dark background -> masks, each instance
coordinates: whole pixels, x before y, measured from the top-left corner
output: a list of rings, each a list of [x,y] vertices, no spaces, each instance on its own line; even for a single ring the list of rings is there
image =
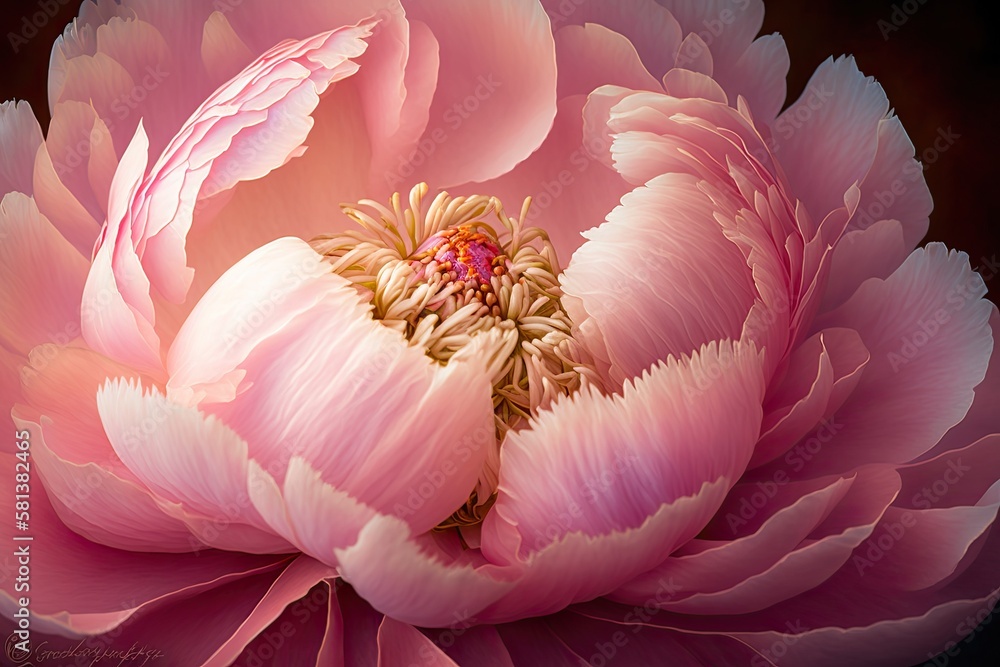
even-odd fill
[[[1000,200],[998,137],[1000,130],[1000,81],[997,58],[1000,47],[996,23],[987,19],[995,2],[971,0],[873,0],[849,2],[842,0],[765,0],[767,9],[763,33],[780,32],[786,40],[791,56],[788,99],[794,102],[817,65],[830,55],[854,54],[862,71],[880,81],[920,154],[932,149],[940,132],[951,132],[961,137],[926,168],[926,177],[936,202],[927,241],[939,241],[969,253],[972,266],[983,266],[1000,252],[1000,233],[992,218]],[[45,89],[50,46],[76,13],[80,0],[0,0],[0,99],[29,99],[44,128],[49,120]],[[967,667],[1000,664],[1000,620],[983,627],[972,644],[961,643],[957,657],[942,655],[933,664],[940,666]],[[21,30],[22,16],[35,13],[46,6],[59,9],[53,18],[15,54],[7,35]],[[993,301],[998,302],[1000,284],[989,284]]]

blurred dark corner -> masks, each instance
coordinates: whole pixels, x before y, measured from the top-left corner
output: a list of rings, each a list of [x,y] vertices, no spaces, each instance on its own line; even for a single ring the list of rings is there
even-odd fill
[[[1000,183],[997,172],[1000,125],[996,118],[1000,105],[997,23],[989,18],[996,3],[988,0],[914,0],[847,2],[840,0],[765,0],[767,9],[763,33],[780,32],[788,44],[792,62],[789,78],[789,101],[793,101],[805,87],[814,68],[829,55],[854,54],[862,71],[880,81],[919,153],[935,157],[925,174],[936,202],[927,241],[939,241],[968,253],[973,267],[980,266],[985,279],[992,275],[1000,252],[1000,229],[993,219],[1000,200]],[[0,25],[0,99],[29,99],[44,128],[47,124],[46,79],[51,44],[76,14],[77,0],[4,0]],[[937,667],[977,667],[1000,664],[1000,619],[981,628],[971,643],[959,642],[957,656],[942,654],[923,663]],[[23,19],[46,7],[53,16],[34,34],[24,30]],[[987,282],[993,302],[1000,302],[1000,280]],[[25,40],[11,41],[10,34],[33,34]],[[944,151],[938,150],[948,142],[938,138],[949,134],[952,138]]]

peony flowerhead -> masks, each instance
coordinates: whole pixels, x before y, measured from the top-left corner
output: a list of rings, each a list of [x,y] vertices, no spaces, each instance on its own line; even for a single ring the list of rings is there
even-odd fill
[[[52,51],[48,91],[53,120],[45,136],[24,102],[0,106],[0,275],[0,395],[10,431],[2,457],[10,468],[30,460],[30,524],[7,531],[31,538],[30,643],[19,649],[150,646],[167,665],[909,665],[970,634],[1000,594],[1000,539],[991,532],[1000,509],[1000,376],[993,334],[1000,320],[966,254],[922,242],[933,205],[912,145],[880,86],[846,56],[821,63],[800,99],[785,107],[787,53],[780,35],[758,36],[765,11],[761,1],[597,0],[87,1]],[[0,599],[12,616],[24,604],[10,579]]]

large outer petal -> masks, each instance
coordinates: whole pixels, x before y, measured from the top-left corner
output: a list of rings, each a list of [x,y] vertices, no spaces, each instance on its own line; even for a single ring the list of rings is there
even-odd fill
[[[512,0],[501,3],[468,3],[449,0],[422,0],[406,4],[408,15],[427,24],[439,40],[441,65],[427,131],[421,140],[433,149],[418,148],[420,178],[436,189],[494,178],[508,171],[538,147],[546,137],[556,113],[556,71],[555,48],[549,22],[540,4],[533,0]]]
[[[42,142],[41,130],[28,103],[8,101],[0,104],[0,196],[13,192],[20,192],[27,195],[33,194],[33,166],[38,149]]]
[[[123,660],[123,664],[129,661],[205,667],[227,667],[234,664],[233,659],[241,654],[255,635],[283,616],[283,609],[299,607],[296,620],[301,620],[301,595],[329,572],[307,558],[298,558],[266,570],[254,571],[222,580],[203,590],[192,589],[149,606],[110,631],[88,637],[74,638],[52,636],[33,626],[32,645],[41,654],[48,650],[54,656],[64,652],[92,660],[106,650],[105,660],[117,653],[132,656]],[[299,645],[308,645],[305,637],[299,636]],[[309,664],[293,660],[285,664]],[[243,664],[261,664],[252,660]]]
[[[206,417],[193,408],[175,404],[154,390],[146,393],[139,384],[117,380],[108,382],[97,395],[97,403],[108,438],[123,464],[158,497],[179,505],[184,511],[175,512],[203,541],[225,548],[255,553],[287,553],[295,551],[287,542],[274,536],[251,502],[248,489],[248,447],[233,431],[213,417]]]
[[[525,570],[516,590],[487,611],[490,619],[503,620],[555,611],[570,603],[597,597],[662,561],[666,555],[698,533],[746,466],[760,426],[763,385],[759,357],[753,347],[726,342],[703,347],[694,357],[662,363],[625,388],[622,396],[606,397],[587,392],[542,414],[529,430],[510,435],[502,453],[503,463],[497,500],[483,527],[482,552],[493,562],[511,563]],[[550,481],[543,487],[535,482],[539,477]]]
[[[886,280],[869,279],[847,303],[813,323],[816,328],[837,326],[855,329],[872,355],[860,384],[837,414],[844,427],[807,466],[808,476],[849,469],[862,463],[878,461],[904,463],[930,450],[949,429],[963,419],[973,401],[973,388],[983,379],[993,345],[989,319],[994,307],[982,297],[986,291],[981,277],[970,269],[966,254],[951,252],[938,243],[916,251]]]
[[[65,527],[53,510],[45,494],[32,494],[31,533],[33,538],[31,596],[33,619],[43,631],[96,634],[115,628],[140,610],[191,595],[249,575],[281,570],[288,556],[259,556],[211,551],[188,554],[141,554],[123,551],[92,543]],[[12,590],[5,589],[0,597],[5,615],[13,603]],[[5,494],[4,509],[13,514],[14,494]],[[4,454],[4,462],[12,471],[15,459]],[[7,540],[14,532],[12,523],[8,523]]]
[[[24,355],[36,345],[49,342],[67,343],[80,335],[80,300],[87,271],[85,258],[65,240],[47,218],[40,214],[34,200],[29,196],[15,191],[3,196],[0,207],[0,308],[7,316],[0,328],[0,345]]]
[[[304,241],[283,238],[257,251],[235,266],[205,295],[181,330],[170,352],[170,390],[182,400],[203,401],[203,407],[222,418],[249,443],[250,456],[273,470],[281,481],[286,463],[293,454],[301,455],[331,484],[381,512],[407,518],[418,533],[433,527],[466,501],[495,436],[489,380],[484,359],[455,360],[443,367],[408,345],[401,335],[372,320],[369,307],[346,280],[322,269],[318,256]]]
[[[166,552],[196,551],[204,544],[190,534],[183,522],[168,515],[156,502],[149,491],[115,454],[101,423],[96,401],[97,390],[110,378],[142,379],[137,374],[85,348],[50,345],[36,347],[22,373],[21,403],[14,410],[19,424],[33,433],[32,453],[40,480],[44,483],[49,500],[62,521],[75,532],[97,543],[133,551]]]
[[[445,542],[451,538],[453,550],[462,551],[452,536],[429,535],[414,539],[406,523],[394,517],[378,516],[365,526],[354,545],[335,551],[339,571],[358,593],[376,609],[396,619],[424,627],[437,627],[488,622],[492,620],[483,609],[506,594],[519,595],[513,583],[519,574],[512,570],[487,563],[475,552],[460,553],[459,558],[449,557]]]
[[[95,257],[83,303],[97,313],[92,322],[85,322],[84,335],[90,345],[110,357],[146,369],[160,368],[160,338],[154,327],[157,317],[151,289],[176,303],[183,301],[193,276],[186,264],[186,238],[199,199],[224,192],[241,181],[260,178],[301,152],[300,147],[312,124],[309,115],[319,102],[319,94],[334,81],[350,76],[358,69],[350,59],[364,52],[367,28],[350,28],[321,34],[303,42],[285,42],[262,56],[199,108],[144,179],[150,146],[141,123],[112,182],[107,227]]]
[[[684,355],[708,342],[738,338],[756,293],[746,262],[737,245],[728,239],[714,217],[716,209],[712,201],[698,189],[696,179],[685,175],[663,175],[625,196],[622,205],[609,214],[607,223],[586,233],[588,240],[575,254],[561,281],[567,295],[579,300],[586,315],[600,330],[612,362],[612,371],[620,379],[635,377],[661,359]],[[710,272],[701,269],[707,266],[717,267]]]
[[[695,70],[697,61],[703,58],[702,50],[710,51],[712,63],[711,75],[727,93],[730,104],[735,107],[740,96],[747,99],[755,117],[764,124],[771,124],[784,104],[786,92],[785,80],[789,67],[789,59],[787,49],[781,36],[776,34],[754,39],[763,24],[764,4],[761,0],[656,0],[672,12],[686,37],[678,55],[677,66]]]
[[[858,69],[853,58],[828,59],[817,69],[802,95],[776,121],[773,151],[784,168],[796,197],[804,203],[815,220],[821,220],[831,211],[843,205],[844,194],[852,185],[861,184],[876,158],[880,125],[890,109],[884,90],[870,77],[865,77]]]

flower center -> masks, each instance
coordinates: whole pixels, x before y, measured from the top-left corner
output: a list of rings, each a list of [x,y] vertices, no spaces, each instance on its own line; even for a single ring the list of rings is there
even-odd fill
[[[517,219],[508,216],[498,198],[482,196],[454,197],[440,192],[426,208],[427,184],[419,184],[410,191],[407,208],[398,192],[391,197],[388,207],[370,200],[341,207],[347,216],[360,225],[361,229],[317,237],[310,242],[336,273],[350,280],[373,304],[373,316],[383,324],[402,333],[412,345],[422,347],[430,357],[444,364],[478,334],[499,329],[492,382],[494,411],[498,443],[560,395],[567,395],[596,380],[591,361],[572,336],[572,323],[560,304],[559,266],[555,251],[544,230],[522,226],[531,202],[526,200]],[[438,527],[442,529],[474,525],[482,520],[493,501],[498,480],[499,449],[487,456],[487,464],[467,503]]]
[[[459,228],[449,228],[430,237],[418,249],[412,263],[418,274],[426,282],[430,274],[437,274],[444,283],[454,283],[459,291],[472,290],[479,302],[490,306],[492,315],[500,315],[491,279],[507,274],[507,259],[490,236],[466,224]]]

